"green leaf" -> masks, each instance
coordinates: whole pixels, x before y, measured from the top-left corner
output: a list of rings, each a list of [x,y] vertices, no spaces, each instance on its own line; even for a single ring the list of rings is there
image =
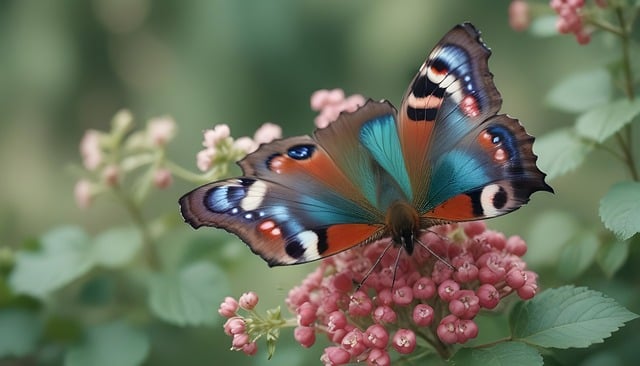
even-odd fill
[[[620,182],[611,187],[600,202],[599,210],[599,214],[603,223],[608,229],[612,231],[622,240],[627,240],[640,231],[640,182]]]
[[[590,231],[579,233],[567,242],[562,248],[558,262],[557,269],[558,274],[562,279],[569,280],[575,279],[589,267],[594,261],[600,245],[599,239],[595,233]]]
[[[629,241],[625,240],[623,241],[616,241],[608,243],[602,246],[597,257],[597,262],[607,277],[611,279],[627,260],[629,253]]]
[[[93,256],[96,262],[100,265],[111,268],[116,268],[124,266],[132,260],[142,247],[142,237],[138,230],[131,228],[114,228],[102,233],[95,238],[93,244]]]
[[[594,144],[580,138],[572,128],[563,128],[538,138],[535,143],[535,150],[539,157],[538,162],[540,169],[546,173],[549,179],[553,179],[573,170],[582,164],[586,156],[593,148]]]
[[[21,293],[41,298],[73,281],[87,272],[94,264],[91,254],[90,240],[81,228],[68,226],[55,229],[44,235],[40,240],[41,246],[40,251],[21,251],[17,254],[15,267],[10,276],[10,283],[15,293]]]
[[[503,342],[491,347],[485,348],[464,348],[457,352],[452,359],[454,365],[469,366],[509,366],[513,365],[526,366],[539,366],[543,365],[543,358],[535,348],[520,342]]]
[[[547,96],[546,100],[549,105],[557,109],[573,113],[584,112],[589,110],[596,106],[606,103],[611,100],[612,90],[612,85],[610,73],[605,69],[596,69],[573,74],[563,80],[552,89]]]
[[[526,236],[528,249],[524,258],[530,266],[537,267],[547,265],[556,265],[564,244],[568,242],[572,237],[582,230],[580,225],[573,215],[560,211],[548,210],[539,215],[530,223],[528,235]]]
[[[42,333],[42,324],[33,313],[17,309],[4,309],[0,311],[0,359],[11,357],[21,357],[33,352]]]
[[[165,274],[156,276],[151,280],[149,302],[152,310],[158,317],[170,323],[178,325],[193,325],[212,324],[219,320],[216,310],[220,302],[229,291],[228,281],[224,273],[216,266],[207,262],[195,262],[182,269],[176,274]]]
[[[535,346],[559,348],[563,349],[574,347],[584,348],[594,343],[599,343],[616,331],[626,322],[639,317],[621,306],[614,300],[601,293],[582,287],[565,286],[560,288],[547,290],[535,296],[532,300],[518,304],[512,313],[510,320],[513,338]]]
[[[627,99],[624,99],[596,107],[579,116],[576,123],[576,130],[580,136],[601,143],[616,133],[640,114],[640,98],[633,101]]]
[[[147,335],[123,322],[116,322],[108,324],[102,325],[90,329],[84,343],[69,350],[65,356],[64,362],[65,366],[83,366],[87,365],[98,366],[110,366],[114,365],[123,366],[130,366],[140,365],[146,358],[149,352],[150,347],[150,343]]]

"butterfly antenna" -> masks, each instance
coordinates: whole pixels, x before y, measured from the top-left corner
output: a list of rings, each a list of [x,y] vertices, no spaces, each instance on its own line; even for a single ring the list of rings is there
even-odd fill
[[[432,255],[451,269],[454,270],[455,268],[445,259],[437,254],[425,244],[423,242],[416,238],[415,241]],[[444,239],[449,240],[448,238],[444,238]],[[436,235],[440,235],[438,234],[436,233]]]
[[[357,292],[364,284],[368,278],[379,264],[388,251],[392,246],[394,241],[390,240],[389,244],[387,245],[381,254],[367,272],[363,278],[360,282],[356,287],[354,292]]]

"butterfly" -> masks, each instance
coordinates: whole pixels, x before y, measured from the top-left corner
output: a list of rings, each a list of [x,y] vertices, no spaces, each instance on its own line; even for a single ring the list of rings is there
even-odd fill
[[[326,128],[315,130],[311,136],[301,136],[277,140],[261,146],[238,163],[244,172],[242,176],[206,184],[184,195],[180,200],[182,217],[193,227],[210,226],[224,229],[235,234],[271,266],[297,264],[316,260],[387,237],[411,255],[421,233],[434,225],[496,217],[518,209],[537,191],[553,191],[536,165],[537,156],[532,152],[533,139],[516,119],[498,113],[502,100],[488,68],[488,59],[491,53],[472,24],[464,23],[454,27],[436,45],[411,82],[398,111],[389,101],[369,101],[353,113],[343,113]]]

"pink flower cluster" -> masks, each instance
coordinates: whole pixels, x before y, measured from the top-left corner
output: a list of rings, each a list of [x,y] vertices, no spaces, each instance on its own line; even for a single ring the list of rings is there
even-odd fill
[[[214,167],[217,159],[230,160],[236,160],[256,150],[260,144],[271,142],[273,140],[282,137],[282,130],[280,126],[272,123],[265,123],[256,131],[253,138],[247,137],[241,137],[237,139],[233,139],[230,135],[230,129],[228,125],[224,124],[217,125],[212,129],[205,130],[203,143],[204,149],[197,154],[196,163],[199,170],[206,172]]]
[[[513,292],[523,299],[531,299],[537,291],[536,274],[528,270],[521,257],[526,251],[526,243],[519,237],[506,238],[503,234],[488,230],[481,221],[435,227],[420,239],[434,252],[448,261],[453,268],[433,256],[423,248],[417,247],[412,256],[407,255],[402,248],[393,248],[384,253],[388,240],[348,250],[335,256],[324,259],[320,266],[303,281],[301,285],[291,290],[286,301],[290,310],[298,315],[298,324],[294,336],[303,347],[310,347],[314,342],[316,333],[325,333],[335,345],[327,348],[321,360],[326,364],[335,365],[364,361],[373,365],[388,365],[391,359],[390,349],[402,355],[412,353],[417,347],[416,337],[422,337],[443,355],[447,355],[449,344],[464,343],[478,335],[478,326],[473,320],[481,309],[494,309],[504,297]],[[381,261],[364,281],[365,275],[381,255]]]
[[[529,5],[526,0],[513,0],[510,4],[508,9],[509,19],[509,26],[516,31],[522,31],[526,30],[529,26],[531,21],[530,9]]]
[[[241,351],[248,355],[254,355],[257,351],[257,344],[251,337],[247,330],[247,322],[246,318],[239,316],[238,311],[242,309],[249,311],[253,310],[257,304],[259,300],[258,296],[253,292],[243,293],[237,302],[233,297],[226,297],[218,310],[219,314],[229,319],[224,323],[224,330],[226,334],[232,337],[232,350]]]
[[[588,44],[591,39],[591,30],[587,29],[583,20],[583,9],[585,5],[585,0],[551,0],[550,3],[551,8],[559,15],[556,25],[556,28],[560,33],[565,34],[571,33],[575,35],[577,42],[582,45]],[[597,4],[601,7],[602,0]]]
[[[313,120],[317,128],[324,128],[337,119],[340,113],[344,111],[349,112],[353,112],[365,104],[366,100],[362,95],[356,94],[346,97],[344,91],[341,89],[337,89],[329,90],[324,89],[316,91],[312,94],[310,103],[312,110],[320,112],[318,116]]]
[[[506,295],[516,292],[521,299],[531,299],[537,291],[536,274],[526,269],[526,263],[520,258],[527,250],[524,240],[516,236],[506,238],[503,234],[487,229],[482,221],[438,226],[423,235],[421,241],[447,262],[437,258],[424,248],[417,246],[411,257],[400,246],[388,249],[389,239],[350,249],[334,256],[323,259],[317,269],[306,277],[300,285],[290,290],[286,303],[291,312],[297,315],[295,323],[284,321],[273,324],[296,326],[293,337],[304,347],[311,347],[319,334],[326,335],[333,344],[325,349],[321,359],[325,365],[341,365],[353,362],[365,362],[370,365],[390,365],[392,358],[410,354],[420,348],[418,338],[428,343],[444,358],[450,356],[452,344],[464,343],[478,335],[478,327],[474,319],[482,309],[495,309]],[[228,318],[225,330],[233,339],[233,349],[245,351],[244,346],[251,343],[249,337],[244,336],[247,325],[256,321],[250,317],[244,319],[237,314],[238,307],[245,307],[241,296],[240,304],[228,297],[219,309],[220,314]]]

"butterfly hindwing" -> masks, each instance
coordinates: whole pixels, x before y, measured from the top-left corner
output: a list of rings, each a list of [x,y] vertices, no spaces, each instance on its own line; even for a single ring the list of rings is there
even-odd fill
[[[239,177],[211,183],[198,188],[182,197],[180,203],[182,214],[186,221],[194,227],[207,226],[222,228],[235,234],[248,244],[254,253],[259,255],[271,265],[282,265],[302,263],[318,259],[341,251],[379,237],[380,225],[362,223],[363,219],[358,216],[358,209],[351,211],[349,206],[343,209],[336,208],[316,197],[312,197],[275,183],[250,177]]]

